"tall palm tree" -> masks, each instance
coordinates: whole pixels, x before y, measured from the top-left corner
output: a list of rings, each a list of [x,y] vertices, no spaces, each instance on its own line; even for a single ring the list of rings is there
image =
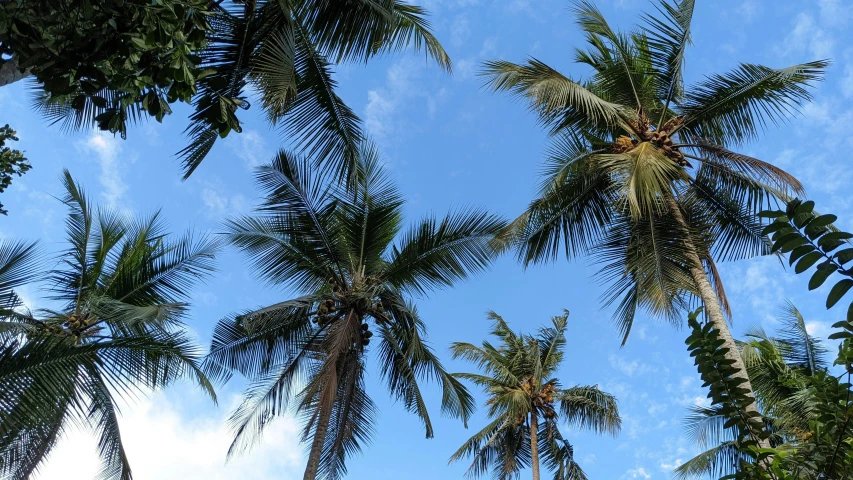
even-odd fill
[[[491,423],[473,436],[451,457],[451,462],[470,456],[475,457],[467,473],[472,476],[479,476],[491,469],[496,479],[514,478],[522,468],[530,466],[534,480],[540,480],[540,455],[557,480],[586,480],[586,475],[574,460],[572,447],[561,435],[558,427],[561,420],[571,425],[590,429],[599,433],[617,434],[621,426],[616,399],[595,386],[577,386],[564,389],[554,376],[563,359],[568,312],[552,318],[552,327],[539,329],[537,336],[514,333],[499,315],[491,311],[488,316],[495,323],[491,333],[501,342],[496,346],[484,340],[481,348],[469,343],[454,343],[451,348],[454,358],[462,358],[476,363],[483,373],[456,373],[454,377],[469,381],[483,388],[489,397],[487,401]]]
[[[813,434],[810,422],[817,417],[818,390],[820,375],[828,373],[827,351],[820,339],[808,333],[804,318],[795,305],[788,300],[781,310],[778,319],[781,325],[776,335],[771,336],[760,327],[754,327],[746,335],[746,340],[738,342],[754,387],[758,406],[774,430],[770,441],[775,446],[788,442],[795,445]],[[718,406],[706,407],[694,407],[686,422],[690,437],[703,451],[677,468],[674,472],[679,479],[717,478],[737,472],[740,460],[748,460],[738,442],[739,433],[731,427],[724,427],[729,417]]]
[[[106,209],[93,210],[83,191],[66,170],[63,179],[66,192],[63,202],[71,209],[65,223],[69,248],[58,255],[56,268],[39,274],[32,245],[4,242],[0,248],[0,392],[0,475],[28,479],[71,425],[85,425],[97,432],[99,452],[103,463],[102,478],[131,479],[132,474],[119,429],[116,399],[164,387],[181,378],[191,378],[215,400],[213,388],[199,367],[200,353],[181,328],[192,284],[212,272],[216,243],[187,235],[176,239],[166,234],[158,214],[132,221]],[[28,310],[14,289],[36,278],[48,280],[55,309]]]
[[[506,224],[500,219],[481,210],[461,210],[442,218],[426,217],[401,235],[403,197],[382,171],[376,149],[364,143],[359,151],[355,186],[346,186],[312,169],[310,161],[283,151],[258,171],[257,179],[266,196],[256,215],[228,221],[226,235],[230,242],[247,253],[263,280],[297,290],[301,296],[220,321],[216,328],[206,366],[211,375],[226,380],[236,371],[251,380],[243,403],[230,418],[236,434],[228,455],[237,454],[256,441],[269,421],[291,408],[304,418],[303,440],[311,444],[304,479],[339,479],[346,471],[345,460],[371,436],[375,407],[364,386],[365,363],[372,341],[389,393],[422,420],[428,439],[434,432],[418,380],[433,378],[441,383],[443,411],[467,421],[474,402],[462,384],[446,373],[433,351],[424,343],[425,325],[407,296],[447,286],[487,267],[496,255],[489,242]]]
[[[516,247],[520,261],[526,265],[555,260],[562,248],[568,257],[592,253],[603,265],[600,278],[610,285],[605,295],[606,306],[617,302],[615,316],[625,343],[638,309],[679,322],[686,307],[698,297],[715,328],[720,331],[747,389],[752,391],[746,370],[725,321],[730,312],[715,262],[770,253],[770,246],[755,215],[773,201],[803,192],[801,184],[791,175],[763,161],[729,150],[755,138],[767,123],[779,123],[810,97],[807,87],[821,78],[827,62],[819,61],[778,69],[744,63],[730,73],[713,75],[690,86],[684,86],[684,56],[690,41],[693,0],[659,1],[656,15],[644,15],[642,28],[628,34],[615,32],[592,3],[577,1],[575,11],[589,47],[576,52],[575,60],[594,69],[587,80],[575,81],[534,58],[520,65],[504,61],[487,62],[484,74],[493,90],[510,92],[527,100],[554,138],[540,195],[504,234],[503,242]]]

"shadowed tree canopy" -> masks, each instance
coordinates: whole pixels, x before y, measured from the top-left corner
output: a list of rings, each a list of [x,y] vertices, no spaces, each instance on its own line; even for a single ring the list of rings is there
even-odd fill
[[[16,133],[8,124],[0,128],[0,193],[10,186],[14,176],[21,176],[32,168],[28,160],[21,151],[12,148],[6,145],[6,141],[17,141]],[[0,203],[0,214],[6,215],[8,213],[3,207],[2,203]]]
[[[280,126],[285,139],[305,154],[317,158],[342,177],[352,175],[358,148],[363,136],[360,120],[337,94],[333,70],[335,62],[365,62],[378,55],[411,47],[423,51],[448,72],[452,66],[449,57],[431,32],[424,9],[399,0],[219,0],[125,0],[110,2],[67,0],[25,0],[0,3],[0,87],[31,75],[36,81],[36,106],[47,118],[70,129],[95,127],[125,136],[130,124],[152,117],[161,122],[175,102],[191,102],[194,110],[186,131],[190,144],[179,152],[186,178],[198,167],[218,139],[242,130],[237,111],[248,109],[253,98],[259,102],[271,124]]]
[[[169,104],[178,101],[189,102],[197,92],[196,81],[205,74],[199,54],[206,46],[211,33],[209,0],[127,0],[105,1],[79,0],[22,0],[0,2],[0,87],[32,76],[39,107],[51,118],[65,121],[67,126],[93,126],[125,136],[128,123],[149,115],[159,120],[171,111]]]

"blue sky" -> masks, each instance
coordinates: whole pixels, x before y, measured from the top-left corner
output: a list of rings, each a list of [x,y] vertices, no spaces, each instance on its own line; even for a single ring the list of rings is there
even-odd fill
[[[519,61],[531,54],[576,78],[588,73],[571,62],[572,51],[583,41],[563,0],[422,0],[431,11],[435,30],[456,63],[451,77],[413,53],[396,54],[371,63],[337,68],[342,97],[362,116],[366,128],[382,149],[389,170],[407,196],[406,213],[410,219],[464,205],[480,205],[511,218],[520,212],[533,193],[547,139],[523,105],[504,96],[485,93],[476,74],[481,60],[497,58]],[[578,260],[524,270],[507,256],[490,271],[455,287],[417,300],[434,346],[452,372],[470,369],[469,365],[448,360],[447,347],[451,341],[480,342],[487,331],[486,310],[496,310],[517,329],[531,331],[565,308],[571,311],[566,360],[559,374],[564,384],[598,384],[618,397],[625,427],[618,439],[568,431],[579,461],[592,479],[660,479],[695,452],[681,425],[687,407],[706,397],[682,342],[687,332],[651,318],[639,318],[628,344],[622,349],[608,310],[601,310],[598,298],[604,289],[593,280],[596,267]],[[258,196],[252,182],[252,167],[269,159],[286,141],[267,126],[257,107],[244,114],[245,130],[222,141],[190,180],[182,183],[174,153],[182,147],[187,108],[179,108],[161,124],[151,122],[134,128],[126,141],[100,133],[63,134],[30,111],[27,86],[19,84],[0,89],[0,119],[16,128],[34,169],[15,183],[1,198],[10,215],[0,220],[2,237],[39,239],[48,253],[62,248],[64,208],[58,201],[61,168],[68,168],[99,202],[135,215],[161,208],[173,230],[219,231],[221,219],[249,211]],[[849,149],[853,144],[853,50],[849,28],[853,19],[853,2],[840,0],[732,1],[698,1],[694,23],[694,44],[688,56],[688,81],[747,62],[777,67],[823,58],[834,60],[826,80],[815,89],[815,101],[788,124],[770,127],[761,141],[746,147],[743,152],[774,162],[800,178],[820,210],[838,214],[844,228],[853,227]],[[287,416],[275,423],[257,449],[225,466],[223,457],[229,441],[223,420],[239,399],[240,381],[221,389],[218,409],[187,384],[124,405],[121,426],[138,479],[301,479],[305,456],[297,440],[298,424]],[[480,411],[466,431],[458,421],[439,419],[439,397],[434,387],[427,390],[435,417],[436,437],[426,441],[418,421],[388,399],[374,368],[367,381],[380,412],[373,444],[349,462],[350,478],[409,479],[461,478],[467,464],[447,465],[447,458],[485,419]],[[771,258],[722,265],[722,274],[733,304],[736,335],[755,323],[773,329],[775,313],[787,297],[806,314],[810,330],[823,337],[842,311],[824,311],[825,291],[808,292],[804,282]],[[220,273],[195,291],[190,327],[205,346],[214,323],[227,313],[284,299],[293,293],[258,283],[240,253],[227,249],[219,259]],[[91,479],[97,469],[94,443],[85,432],[74,432],[61,442],[39,478]],[[644,0],[604,0],[597,2],[612,23],[628,29],[648,3]],[[34,286],[23,291],[30,305],[38,306],[43,292]]]

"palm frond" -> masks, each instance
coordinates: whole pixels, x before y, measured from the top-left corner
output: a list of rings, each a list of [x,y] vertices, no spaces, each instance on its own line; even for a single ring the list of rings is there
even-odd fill
[[[621,419],[615,397],[602,391],[596,386],[576,386],[561,391],[559,397],[561,414],[564,421],[571,425],[592,430],[598,433],[609,433],[615,436],[621,428]]]
[[[738,69],[723,75],[715,74],[689,88],[684,96],[684,100],[679,106],[684,119],[681,130],[689,139],[705,138],[720,146],[738,145],[755,138],[768,122],[775,124],[785,120],[803,104],[812,98],[807,88],[821,79],[829,63],[825,61],[816,61],[780,69],[775,69],[759,65],[741,64]]]
[[[439,220],[432,216],[424,219],[403,235],[398,244],[394,246],[383,276],[386,280],[397,288],[420,294],[432,289],[451,285],[455,282],[487,268],[496,257],[497,253],[490,243],[505,225],[504,221],[499,217],[480,209],[468,209],[454,212]]]
[[[558,133],[553,129],[559,125],[560,129],[566,128],[564,117],[569,116],[577,119],[573,126],[584,126],[590,128],[609,128],[621,123],[622,106],[603,100],[582,85],[566,77],[539,60],[532,58],[522,65],[500,60],[487,61],[481,74],[488,79],[487,87],[496,92],[508,92],[529,102],[530,108],[539,115],[541,121],[552,128],[552,133]]]

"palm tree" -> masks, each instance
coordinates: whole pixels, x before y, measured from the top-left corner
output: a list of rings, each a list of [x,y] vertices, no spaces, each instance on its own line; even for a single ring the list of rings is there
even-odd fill
[[[69,248],[58,256],[56,269],[39,274],[33,245],[4,241],[0,247],[0,430],[0,477],[29,478],[70,425],[85,425],[97,432],[99,453],[103,463],[102,478],[128,479],[133,478],[119,430],[116,400],[164,387],[181,378],[191,378],[215,400],[213,388],[199,367],[200,353],[182,329],[181,318],[186,314],[189,292],[194,283],[214,270],[212,262],[218,245],[206,239],[196,240],[189,234],[177,240],[166,234],[158,214],[132,221],[106,209],[93,210],[83,191],[66,170],[63,180],[66,192],[63,202],[71,209],[65,223]],[[56,309],[28,310],[14,289],[35,279],[47,279]]]
[[[745,368],[725,321],[730,312],[715,262],[768,254],[771,244],[762,234],[756,213],[778,199],[803,192],[801,184],[789,174],[766,162],[729,150],[755,138],[767,123],[779,123],[810,97],[807,88],[821,78],[827,62],[819,61],[778,69],[744,63],[730,73],[713,75],[686,88],[684,84],[684,59],[690,39],[693,0],[661,1],[657,5],[658,15],[644,15],[642,28],[630,34],[615,32],[591,2],[577,2],[575,10],[590,47],[576,52],[575,59],[595,71],[587,80],[575,81],[534,58],[520,65],[504,61],[488,61],[484,72],[491,88],[525,98],[554,138],[540,195],[501,237],[505,245],[514,245],[523,265],[554,261],[562,248],[569,257],[592,253],[603,265],[600,278],[610,286],[605,294],[605,305],[617,304],[614,317],[626,342],[638,308],[680,323],[686,307],[699,298],[715,328],[719,330],[748,390],[752,391]]]
[[[369,440],[376,411],[364,385],[365,363],[374,330],[379,338],[375,353],[390,394],[422,420],[428,439],[434,432],[418,380],[436,378],[442,386],[442,408],[447,413],[467,421],[474,402],[462,384],[447,373],[434,353],[424,342],[425,325],[407,296],[448,286],[487,267],[496,254],[489,244],[506,223],[482,210],[461,210],[440,219],[428,216],[401,235],[403,197],[382,171],[376,150],[365,143],[359,152],[355,186],[345,186],[311,168],[311,162],[282,150],[270,164],[258,169],[257,180],[267,196],[257,215],[228,221],[226,235],[230,242],[248,254],[263,280],[296,289],[301,296],[218,322],[206,366],[212,376],[226,380],[236,371],[251,380],[243,403],[230,418],[236,434],[228,456],[241,452],[257,439],[271,419],[293,407],[304,419],[303,441],[311,443],[304,479],[339,478],[346,472],[345,459]]]
[[[805,319],[793,303],[787,300],[778,317],[781,327],[775,336],[771,336],[760,327],[754,327],[746,335],[746,340],[738,342],[753,386],[759,407],[774,431],[770,442],[775,446],[785,443],[797,444],[813,435],[811,423],[819,413],[816,407],[819,401],[820,377],[830,371],[826,357],[827,351],[820,340],[807,332]],[[738,442],[738,432],[724,426],[728,418],[719,406],[694,407],[685,422],[691,438],[703,451],[675,469],[676,478],[683,479],[708,477],[717,478],[737,472],[741,460],[749,460]]]
[[[586,480],[586,475],[574,460],[572,447],[561,435],[558,428],[560,419],[571,425],[590,429],[599,433],[617,434],[621,426],[616,399],[595,386],[577,386],[563,389],[558,379],[553,377],[563,360],[568,312],[552,318],[552,327],[539,329],[537,336],[514,333],[499,315],[491,311],[487,316],[495,323],[491,333],[501,342],[497,347],[486,341],[480,347],[467,343],[454,343],[451,348],[454,358],[463,358],[477,364],[483,373],[456,373],[454,377],[471,382],[483,388],[489,397],[486,403],[491,423],[473,436],[451,457],[451,462],[470,456],[475,457],[467,473],[472,476],[479,476],[491,469],[496,479],[507,479],[515,477],[521,468],[531,466],[534,480],[540,479],[540,454],[557,480]]]

